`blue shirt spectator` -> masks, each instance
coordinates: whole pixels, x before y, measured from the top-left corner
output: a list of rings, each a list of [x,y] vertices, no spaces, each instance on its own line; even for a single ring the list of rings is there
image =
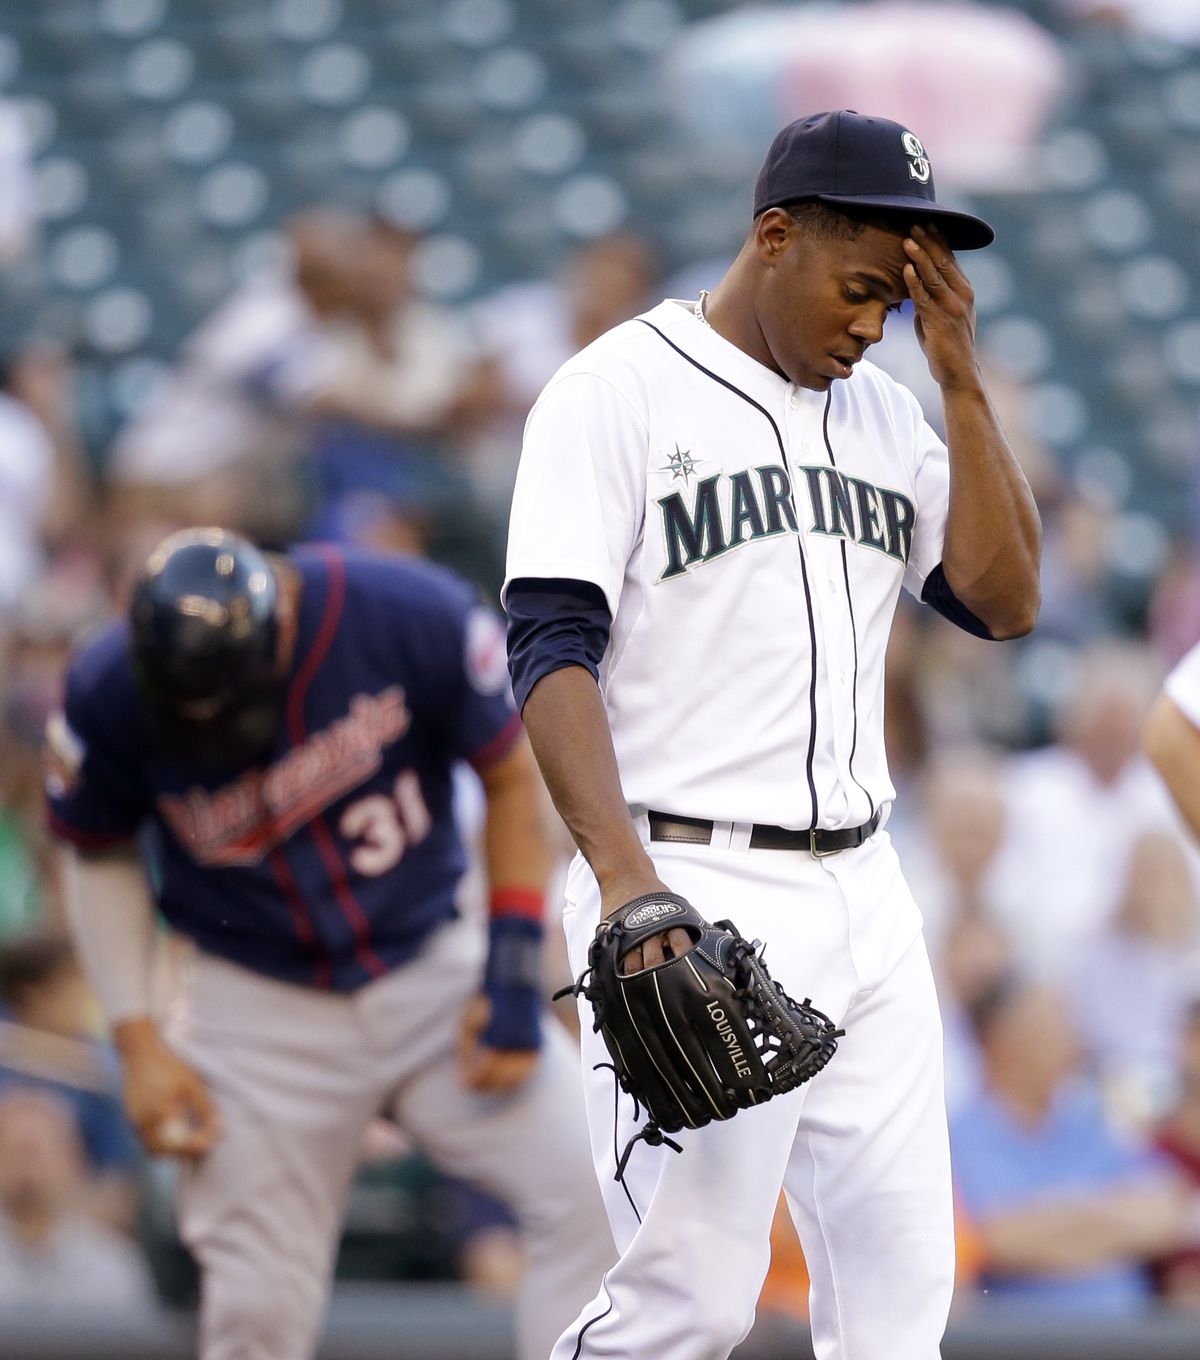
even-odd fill
[[[135,1172],[141,1164],[141,1154],[120,1100],[120,1069],[113,1051],[100,1043],[88,1043],[94,1063],[94,1076],[108,1086],[107,1090],[91,1089],[46,1077],[35,1076],[24,1070],[8,1066],[0,1055],[0,1093],[12,1087],[39,1087],[52,1091],[73,1110],[87,1165],[94,1174]]]
[[[103,1183],[105,1203],[97,1208],[110,1223],[122,1227],[131,1222],[136,1205],[135,1180],[142,1166],[142,1155],[122,1104],[120,1067],[112,1048],[94,1038],[90,1028],[91,994],[69,941],[56,931],[35,931],[7,940],[0,954],[0,1093],[30,1085],[51,1091],[72,1111],[85,1163],[94,1188]]]
[[[982,1090],[964,1104],[950,1123],[957,1190],[972,1220],[981,1223],[1007,1210],[1055,1200],[1081,1199],[1133,1182],[1154,1171],[1158,1163],[1143,1147],[1116,1136],[1094,1091],[1081,1084],[1059,1091],[1044,1121],[1036,1127],[1025,1126],[993,1091]],[[1127,1315],[1146,1305],[1152,1293],[1148,1272],[1141,1263],[1127,1261],[1077,1273],[1057,1275],[999,1275],[985,1271],[981,1281],[991,1304],[1030,1313],[1085,1314],[1093,1317]]]
[[[985,1257],[979,1284],[990,1305],[1029,1315],[1116,1317],[1135,1315],[1149,1303],[1152,1293],[1149,1262],[1178,1245],[1186,1231],[1186,1195],[1146,1144],[1121,1137],[1107,1118],[1095,1087],[1083,1081],[1080,1048],[1063,998],[1049,988],[1007,975],[983,992],[971,1005],[970,1016],[979,1044],[985,1081],[951,1119],[951,1146],[959,1203],[978,1231]]]

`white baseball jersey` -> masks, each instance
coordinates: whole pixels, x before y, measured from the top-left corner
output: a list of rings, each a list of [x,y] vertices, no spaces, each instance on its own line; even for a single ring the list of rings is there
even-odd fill
[[[909,392],[867,361],[824,394],[794,386],[728,342],[695,315],[693,304],[670,300],[601,337],[560,368],[529,416],[511,516],[506,579],[559,577],[585,580],[602,588],[613,619],[601,680],[626,800],[633,806],[710,819],[835,828],[858,825],[894,797],[883,742],[884,655],[901,584],[919,596],[925,577],[941,560],[949,489],[948,453]]]

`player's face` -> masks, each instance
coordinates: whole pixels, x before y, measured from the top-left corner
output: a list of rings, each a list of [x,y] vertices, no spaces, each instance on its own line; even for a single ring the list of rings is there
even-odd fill
[[[764,339],[777,368],[791,383],[817,391],[827,390],[834,380],[847,378],[868,347],[882,339],[885,320],[909,296],[903,278],[903,234],[868,225],[857,239],[820,239],[809,236],[789,220],[781,228],[776,252],[766,255],[767,270],[758,301],[758,320]]]

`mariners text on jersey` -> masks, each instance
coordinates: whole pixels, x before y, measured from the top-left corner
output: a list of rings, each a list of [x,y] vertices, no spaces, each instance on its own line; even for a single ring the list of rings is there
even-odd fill
[[[658,500],[668,558],[660,580],[668,579],[699,563],[707,563],[746,542],[798,530],[793,488],[786,468],[776,465],[710,476],[699,481],[690,501],[678,490]],[[859,545],[882,551],[902,563],[908,563],[916,512],[911,499],[898,491],[850,477],[831,466],[801,467],[811,515],[809,531],[845,538]]]
[[[613,621],[600,676],[627,802],[676,814],[800,827],[858,826],[894,796],[883,747],[883,666],[888,627],[902,585],[916,595],[941,559],[949,489],[948,453],[909,392],[866,361],[824,394],[793,386],[698,321],[689,304],[669,301],[606,334],[567,363],[543,392],[528,421],[511,520],[507,578],[563,578],[590,581],[603,590]],[[688,709],[656,704],[646,696],[665,691],[694,696]]]

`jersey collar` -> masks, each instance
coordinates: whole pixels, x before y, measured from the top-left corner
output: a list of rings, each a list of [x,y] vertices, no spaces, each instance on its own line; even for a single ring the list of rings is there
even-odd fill
[[[798,393],[802,401],[824,408],[826,394],[797,388],[722,336],[709,325],[694,316],[695,300],[666,299],[641,318],[654,326],[693,360],[773,411],[781,409],[791,395]]]

